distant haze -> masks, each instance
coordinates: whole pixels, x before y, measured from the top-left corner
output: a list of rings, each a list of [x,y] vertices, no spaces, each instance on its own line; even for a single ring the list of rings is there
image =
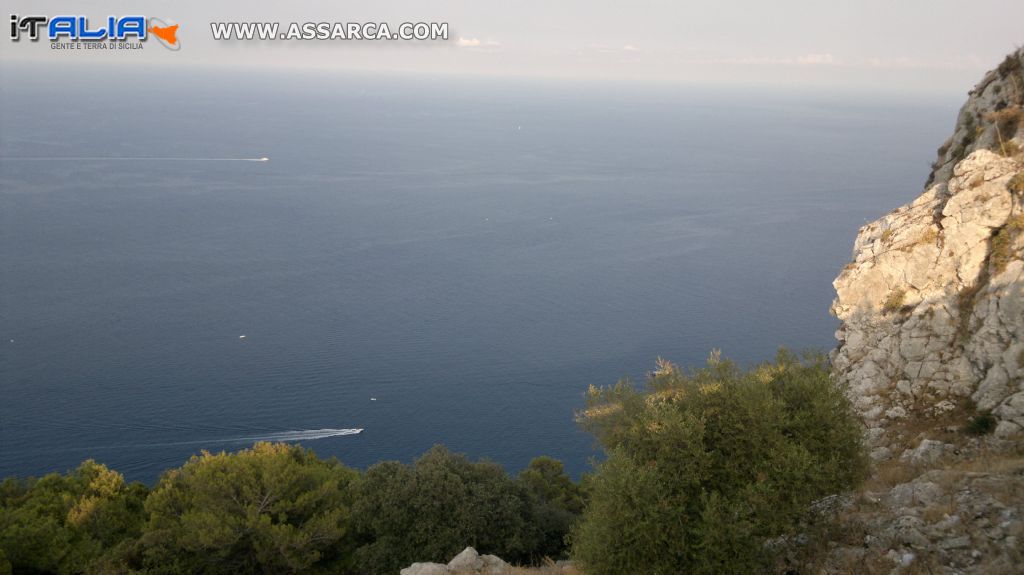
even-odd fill
[[[45,42],[5,42],[0,63],[73,61],[226,67],[295,67],[399,73],[516,76],[706,84],[774,85],[787,87],[868,90],[935,90],[963,92],[1024,38],[1024,3],[1016,0],[863,2],[828,2],[800,0],[769,2],[716,2],[572,0],[499,2],[472,0],[357,2],[312,1],[284,3],[266,0],[233,3],[190,0],[175,3],[114,0],[49,2],[5,1],[8,14],[83,14],[99,19],[107,15],[141,14],[179,22],[180,52],[163,51],[155,42],[137,53],[63,52],[49,49]],[[211,39],[210,21],[320,21],[449,22],[452,37],[446,42],[218,42]]]

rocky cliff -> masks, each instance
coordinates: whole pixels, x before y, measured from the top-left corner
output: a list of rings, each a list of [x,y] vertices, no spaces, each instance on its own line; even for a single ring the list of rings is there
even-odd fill
[[[1024,344],[1024,115],[1024,48],[1012,54],[973,89],[959,114],[952,137],[940,148],[923,193],[916,200],[859,229],[851,261],[835,281],[834,313],[841,321],[832,360],[835,376],[845,383],[865,423],[872,456],[876,461],[873,477],[863,489],[845,501],[836,530],[826,535],[827,549],[812,551],[811,573],[1019,573],[1024,557]]]
[[[973,89],[958,116],[953,136],[941,147],[922,196],[859,230],[851,261],[834,282],[837,295],[832,311],[841,321],[833,364],[836,375],[848,384],[856,405],[867,423],[873,458],[882,460],[903,455],[906,449],[918,449],[930,430],[965,424],[1006,439],[1024,430],[1024,195],[1024,129],[1024,48],[1012,54]]]

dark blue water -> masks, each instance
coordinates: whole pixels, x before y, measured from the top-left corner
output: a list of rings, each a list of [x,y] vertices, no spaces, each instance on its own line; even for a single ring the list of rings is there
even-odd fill
[[[847,261],[857,227],[918,195],[934,150],[952,126],[956,101],[683,89],[425,78],[133,70],[122,66],[32,71],[6,66],[0,93],[0,338],[0,476],[63,471],[90,456],[146,482],[201,449],[238,449],[250,438],[324,428],[365,428],[361,435],[310,439],[303,444],[360,468],[382,459],[409,460],[436,443],[518,469],[539,453],[561,458],[575,475],[586,468],[595,446],[572,422],[587,385],[641,377],[659,355],[684,364],[700,363],[715,346],[743,364],[769,358],[778,346],[831,348],[835,322],[828,314],[834,276]],[[271,162],[15,160],[11,157],[271,157]]]

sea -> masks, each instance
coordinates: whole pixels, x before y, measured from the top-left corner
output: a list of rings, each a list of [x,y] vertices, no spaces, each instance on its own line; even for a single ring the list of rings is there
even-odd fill
[[[629,379],[641,386],[658,358],[699,367],[714,348],[745,367],[772,358],[778,348],[828,350],[835,346],[831,282],[848,261],[858,227],[917,197],[963,97],[960,93],[920,95],[452,76],[168,67],[6,65],[0,83],[0,477],[65,472],[89,457],[148,484],[203,450],[236,451],[260,440],[296,442],[359,469],[383,460],[411,461],[435,444],[518,471],[537,455],[557,457],[576,478],[602,457],[599,445],[574,422],[587,388]]]

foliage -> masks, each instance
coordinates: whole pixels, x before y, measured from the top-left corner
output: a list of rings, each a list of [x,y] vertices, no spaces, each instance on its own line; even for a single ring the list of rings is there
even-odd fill
[[[570,480],[559,460],[539,456],[513,480],[495,463],[470,461],[441,447],[432,448],[411,466],[389,461],[374,466],[363,477],[334,460],[319,460],[312,451],[288,444],[257,443],[253,448],[234,453],[201,454],[179,468],[167,471],[152,492],[140,484],[125,484],[121,475],[89,460],[67,476],[53,474],[37,480],[8,479],[0,484],[0,575],[11,573],[207,573],[392,573],[418,559],[446,560],[469,544],[513,561],[538,563],[542,558],[564,555],[566,534],[583,509],[582,488]],[[354,521],[361,527],[358,542],[352,528]],[[356,554],[367,563],[353,564]]]
[[[883,313],[892,313],[902,308],[905,298],[905,291],[898,289],[896,289],[891,291],[883,303],[882,309]]]
[[[416,561],[446,561],[469,545],[483,553],[495,554],[509,561],[522,562],[530,560],[541,534],[533,524],[533,512],[527,490],[509,477],[499,465],[489,462],[471,462],[464,455],[451,453],[442,446],[434,446],[411,465],[384,461],[370,467],[359,482],[353,511],[360,544],[356,552],[357,562],[371,573],[392,573]]]
[[[193,458],[181,468],[167,471],[144,504],[149,517],[134,559],[151,573],[302,573],[324,571],[340,566],[345,560],[351,501],[351,486],[358,474],[334,460],[320,460],[310,450],[287,444],[256,443],[253,448],[231,454],[206,452]]]
[[[1001,77],[1005,78],[1006,76],[1015,72],[1021,71],[1022,67],[1020,61],[1015,54],[1012,53],[1007,55],[998,67],[998,71]]]
[[[998,230],[993,236],[990,243],[989,261],[992,268],[992,275],[996,275],[1002,272],[1013,259],[1018,259],[1022,256],[1014,252],[1014,243],[1017,236],[1024,232],[1024,215],[1018,215],[1009,218],[1005,225]]]
[[[520,473],[516,480],[525,490],[533,507],[534,524],[539,531],[538,545],[530,554],[535,558],[558,558],[564,556],[566,549],[566,539],[571,527],[582,513],[584,505],[584,497],[580,485],[573,483],[564,470],[563,464],[554,458],[543,456],[533,459],[527,468]]]
[[[965,428],[966,433],[977,436],[990,434],[994,431],[997,425],[997,420],[991,413],[985,412],[976,415],[969,420]]]
[[[590,573],[756,572],[769,562],[764,541],[793,532],[812,499],[851,487],[866,471],[857,428],[843,392],[830,382],[822,357],[800,359],[782,352],[776,361],[745,373],[716,355],[705,369],[687,373],[662,360],[643,394],[625,382],[608,389],[590,389],[585,424],[605,446],[609,456],[594,475],[574,484],[556,459],[538,457],[513,479],[497,463],[472,461],[437,445],[413,463],[383,462],[361,474],[296,445],[259,443],[238,453],[200,454],[181,467],[167,471],[151,491],[90,460],[69,474],[0,482],[0,573],[392,573],[415,561],[445,561],[468,545],[518,563],[538,563],[543,557],[564,557],[570,532],[574,555]]]
[[[142,507],[147,491],[141,484],[126,484],[122,475],[88,459],[68,475],[50,474],[38,479],[8,479],[0,485],[0,573],[9,567],[15,573],[80,573],[104,564],[115,553],[139,534],[142,521]]]
[[[582,422],[604,445],[609,455],[594,478],[588,506],[573,535],[573,555],[589,575],[628,573],[651,574],[761,572],[770,559],[764,542],[791,533],[815,499],[852,488],[867,475],[867,462],[861,442],[861,430],[842,389],[832,382],[823,356],[811,356],[802,361],[783,350],[774,364],[766,364],[746,372],[714,355],[706,368],[689,373],[662,367],[652,377],[644,394],[625,381],[609,388],[591,388]]]

